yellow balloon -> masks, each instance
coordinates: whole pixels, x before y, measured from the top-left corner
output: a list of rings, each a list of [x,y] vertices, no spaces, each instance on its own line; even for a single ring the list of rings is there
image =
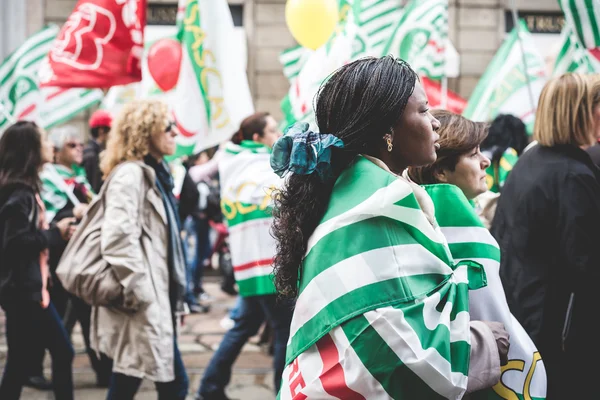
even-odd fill
[[[314,50],[326,43],[335,30],[339,17],[337,0],[287,0],[285,12],[287,25],[292,35],[300,45]]]

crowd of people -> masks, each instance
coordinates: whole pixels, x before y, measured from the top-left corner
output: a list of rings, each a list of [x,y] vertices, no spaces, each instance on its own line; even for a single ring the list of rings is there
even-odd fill
[[[566,74],[549,80],[541,93],[532,137],[517,117],[503,114],[488,122],[475,122],[446,110],[431,110],[418,76],[407,63],[390,57],[360,59],[338,69],[320,88],[315,103],[316,128],[304,123],[293,124],[282,134],[275,119],[264,111],[248,116],[228,142],[186,158],[184,166],[167,162],[175,152],[178,131],[166,104],[156,100],[130,101],[115,117],[100,109],[89,120],[91,139],[84,147],[81,132],[67,125],[46,132],[31,121],[17,121],[0,136],[0,305],[5,312],[8,355],[0,387],[0,399],[19,399],[24,384],[53,391],[56,399],[74,399],[72,327],[79,322],[98,387],[107,388],[107,399],[133,400],[144,378],[155,383],[159,399],[187,399],[190,383],[177,341],[181,314],[211,312],[203,286],[203,274],[217,258],[224,292],[238,297],[228,330],[205,370],[196,399],[224,400],[234,364],[245,343],[266,325],[271,335],[275,393],[282,399],[385,399],[482,398],[493,392],[502,398],[577,399],[594,397],[596,368],[585,361],[598,355],[593,329],[594,291],[600,252],[595,245],[595,230],[600,224],[600,78],[594,75]],[[52,382],[45,380],[42,365],[47,349],[52,360]]]

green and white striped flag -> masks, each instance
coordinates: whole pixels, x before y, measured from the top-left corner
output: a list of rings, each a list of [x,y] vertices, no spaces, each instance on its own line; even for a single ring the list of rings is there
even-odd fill
[[[406,7],[402,17],[397,23],[390,39],[384,49],[382,55],[392,54],[408,62],[417,73],[438,80],[444,76],[445,68],[445,45],[448,35],[448,0],[412,0]]]
[[[365,56],[381,56],[398,20],[402,14],[402,8],[399,0],[341,0],[340,5],[340,21],[334,34],[325,45],[314,51],[301,46],[297,46],[283,51],[280,55],[280,61],[283,66],[283,72],[290,82],[291,87],[287,96],[282,100],[281,107],[284,115],[283,128],[297,122],[308,122],[314,130],[315,125],[313,101],[319,87],[327,76],[346,63]]]
[[[279,60],[283,67],[283,73],[286,78],[291,82],[297,77],[299,73],[307,59],[313,51],[299,45],[294,47],[287,49],[281,52],[279,56]]]
[[[41,197],[46,208],[46,217],[48,224],[52,221],[57,213],[65,207],[69,201],[74,205],[80,205],[80,200],[74,195],[74,189],[77,184],[81,185],[85,189],[80,190],[87,193],[87,203],[91,202],[95,194],[87,179],[86,173],[84,168],[74,164],[70,170],[62,165],[46,163],[40,175],[42,183]]]
[[[358,24],[361,28],[367,40],[365,52],[375,56],[383,56],[385,47],[394,31],[398,20],[402,18],[403,10],[400,0],[356,0],[355,6],[358,10]]]
[[[21,119],[32,120],[42,127],[47,129],[64,122],[102,100],[103,95],[101,90],[77,89],[69,89],[50,87],[39,88],[38,72],[43,62],[47,59],[47,55],[59,30],[58,26],[52,25],[46,27],[29,38],[0,64],[0,107],[15,119]],[[0,133],[10,125],[10,120],[0,112]]]
[[[252,141],[242,141],[241,145],[235,145],[231,142],[227,143],[225,154],[219,163],[219,174],[221,185],[221,203],[223,214],[228,224],[231,256],[234,272],[240,295],[249,296],[272,294],[276,293],[272,277],[273,272],[272,261],[276,251],[276,243],[270,232],[272,221],[272,206],[271,191],[280,186],[282,181],[272,170],[270,164],[271,148]]]
[[[254,109],[242,56],[243,52],[238,49],[231,14],[226,0],[180,0],[179,5],[180,12],[178,37],[182,44],[183,52],[180,73],[172,103],[173,113],[181,134],[177,137],[178,147],[174,157],[195,153],[228,140],[237,131],[242,120],[253,113]]]
[[[490,63],[474,90],[463,113],[465,117],[475,121],[491,121],[499,114],[512,114],[523,120],[529,133],[533,133],[533,127],[537,105],[541,91],[547,80],[544,59],[539,53],[525,23],[522,19],[505,40]],[[519,44],[519,35],[522,42],[528,70],[525,70],[521,48]],[[529,93],[528,82],[533,96],[533,105]]]
[[[559,0],[560,6],[565,15],[566,22],[566,26],[570,26],[576,36],[584,48],[591,49],[600,47],[600,2],[597,0]]]
[[[569,26],[565,25],[562,32],[560,41],[561,45],[559,52],[556,58],[553,70],[553,76],[559,76],[565,73],[596,73],[600,72],[600,63],[579,41],[577,37]]]
[[[409,183],[382,169],[364,157],[360,157],[338,179],[333,189],[327,212],[308,241],[308,248],[300,276],[299,291],[291,326],[286,358],[287,366],[283,373],[280,399],[406,399],[461,398],[466,389],[470,350],[468,291],[486,285],[486,277],[480,264],[465,261],[455,265],[442,233],[433,227],[421,210]]]
[[[466,259],[476,261],[484,266],[488,285],[483,288],[469,292],[469,313],[474,320],[498,321],[503,323],[510,335],[509,363],[504,367],[501,381],[490,390],[478,392],[471,395],[475,400],[526,399],[542,400],[546,398],[546,372],[539,353],[534,344],[523,328],[510,312],[499,275],[500,261],[500,249],[495,239],[485,227],[460,189],[452,184],[423,185],[434,203],[436,219],[447,241],[453,257],[458,261]]]
[[[400,0],[342,0],[340,4],[340,25],[338,30],[344,30],[348,12],[353,14],[353,21],[360,29],[363,34],[356,39],[353,48],[353,59],[368,55],[379,56],[383,55],[383,51],[398,21],[402,15],[402,9]],[[281,53],[279,58],[283,68],[284,76],[291,81],[296,77],[313,51],[301,46],[296,46],[285,50]]]

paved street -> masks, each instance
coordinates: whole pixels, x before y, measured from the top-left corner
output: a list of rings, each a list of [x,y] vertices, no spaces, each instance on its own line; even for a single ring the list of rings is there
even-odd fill
[[[190,379],[190,394],[189,399],[193,399],[205,368],[222,338],[225,331],[220,324],[221,319],[227,314],[227,308],[234,306],[235,298],[221,292],[216,277],[206,277],[205,289],[214,299],[211,304],[211,311],[207,314],[196,314],[186,316],[179,339],[179,345]],[[272,389],[271,358],[264,349],[258,346],[258,336],[247,344],[235,365],[231,384],[228,389],[228,395],[234,399],[247,400],[270,400],[275,398]],[[75,399],[96,400],[105,399],[106,389],[95,388],[95,376],[89,365],[78,325],[72,335],[76,354],[74,365]],[[25,400],[46,400],[53,399],[51,392],[42,392],[26,387],[21,398]],[[152,383],[145,380],[135,400],[156,399],[156,392]],[[2,372],[6,358],[6,347],[4,329],[4,316],[0,314],[0,370]],[[49,357],[46,357],[46,376],[50,378]]]

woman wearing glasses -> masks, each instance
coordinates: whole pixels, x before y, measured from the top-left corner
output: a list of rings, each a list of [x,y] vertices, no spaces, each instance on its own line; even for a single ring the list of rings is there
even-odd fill
[[[47,223],[53,226],[59,221],[66,218],[74,218],[74,222],[81,220],[95,194],[87,179],[85,170],[81,165],[83,157],[83,145],[80,133],[77,128],[71,125],[65,125],[51,130],[49,136],[54,152],[49,162],[45,164],[40,176],[42,181],[41,194],[46,210],[45,216]],[[54,272],[65,249],[67,240],[49,248],[49,265],[53,284],[50,290],[52,299],[58,313],[65,323],[65,327],[70,336],[76,321],[80,323],[87,353],[91,364],[96,374],[97,384],[102,387],[107,385],[111,369],[110,361],[104,357],[98,357],[91,349],[89,345],[89,325],[91,309],[82,301],[68,294],[61,285]],[[43,373],[44,348],[40,348],[38,352],[37,361],[31,370],[31,375],[28,380],[28,384],[35,387],[43,387],[46,383]]]
[[[163,157],[175,153],[175,125],[171,123],[166,105],[158,101],[142,100],[129,103],[122,109],[109,135],[106,152],[101,159],[101,168],[105,176],[104,209],[101,242],[102,255],[122,287],[122,297],[118,307],[94,307],[92,313],[92,348],[113,358],[113,370],[107,399],[133,399],[144,377],[156,383],[159,399],[180,400],[187,398],[188,380],[176,342],[175,312],[181,307],[186,283],[184,258],[179,233],[179,221],[174,198],[172,194],[173,182]]]

